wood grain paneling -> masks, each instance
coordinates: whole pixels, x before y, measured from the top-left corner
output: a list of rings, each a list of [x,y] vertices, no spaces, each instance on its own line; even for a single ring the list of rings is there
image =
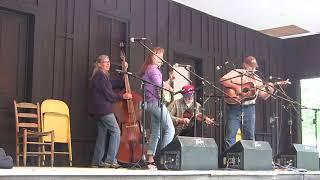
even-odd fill
[[[28,69],[28,63],[32,64],[32,60],[28,58],[32,47],[29,47],[30,36],[30,20],[30,16],[10,11],[0,9],[0,146],[5,147],[10,155],[14,155],[15,149],[15,123],[13,111],[13,100],[24,101],[28,100],[28,86],[31,87],[32,83],[30,71],[33,69]]]
[[[191,10],[191,40],[192,46],[199,48],[202,48],[202,21],[201,14],[198,12],[192,12]]]
[[[145,37],[149,38],[151,42],[157,42],[158,38],[157,36],[158,26],[158,14],[156,13],[158,8],[157,1],[158,0],[148,0],[147,2],[146,0],[145,8],[146,12],[145,13]],[[147,17],[149,18],[146,18]]]
[[[169,35],[169,21],[171,21],[170,12],[170,6],[168,1],[157,0],[157,24],[157,33],[156,31],[157,41],[154,42],[163,48],[168,49]],[[167,54],[166,52],[165,58],[167,58]]]
[[[211,82],[215,82],[229,70],[215,71],[215,67],[229,60],[239,67],[244,56],[249,55],[256,56],[261,67],[261,71],[266,75],[289,76],[290,69],[294,71],[296,77],[307,77],[319,74],[318,68],[312,64],[315,60],[314,55],[318,54],[319,38],[308,38],[301,40],[281,40],[266,36],[258,32],[203,13],[170,0],[34,0],[20,0],[8,1],[0,1],[0,7],[26,14],[31,14],[35,18],[32,40],[34,49],[32,51],[32,78],[25,80],[32,83],[32,93],[29,98],[34,101],[41,101],[47,98],[54,98],[61,99],[67,102],[71,110],[71,122],[74,145],[75,165],[89,164],[95,137],[95,122],[87,114],[87,91],[88,79],[91,73],[92,64],[98,54],[108,54],[115,63],[119,58],[118,41],[122,40],[128,42],[129,37],[149,37],[153,45],[145,44],[152,46],[160,46],[166,49],[165,58],[171,63],[175,62],[175,54],[180,54],[197,59],[197,63],[202,64],[201,71]],[[259,101],[257,119],[257,129],[262,133],[270,132],[270,126],[266,120],[273,113],[274,101],[263,102]],[[147,52],[137,43],[127,43],[128,47],[129,70],[137,73]],[[223,127],[219,128],[212,127],[210,133],[219,143],[219,147],[223,146]],[[210,109],[210,114],[217,116],[220,112],[218,102],[212,100],[206,109]],[[139,89],[139,81],[131,81],[134,88]],[[221,95],[216,89],[212,88],[209,91],[216,95]],[[1,107],[8,108],[11,100],[5,102]],[[301,57],[305,60],[306,66],[301,66]],[[300,63],[300,69],[293,65],[296,61]],[[23,52],[19,52],[20,58],[23,57]],[[288,63],[284,65],[284,58]],[[219,88],[222,85],[215,83]],[[22,32],[25,27],[20,27]],[[9,73],[4,69],[3,73]]]

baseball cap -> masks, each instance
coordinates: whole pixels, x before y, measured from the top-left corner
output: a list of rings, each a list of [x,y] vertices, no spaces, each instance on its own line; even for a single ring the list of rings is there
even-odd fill
[[[194,92],[194,86],[192,85],[186,85],[182,87],[182,92],[181,92],[183,96],[192,96]]]

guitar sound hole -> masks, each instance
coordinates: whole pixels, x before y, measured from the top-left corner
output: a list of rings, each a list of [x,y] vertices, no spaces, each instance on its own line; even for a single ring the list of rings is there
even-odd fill
[[[242,92],[246,93],[250,91],[250,89],[248,88],[244,88],[243,87]]]

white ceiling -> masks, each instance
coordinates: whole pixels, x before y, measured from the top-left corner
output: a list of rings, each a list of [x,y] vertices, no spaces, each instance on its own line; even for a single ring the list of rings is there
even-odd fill
[[[295,25],[310,32],[291,36],[281,37],[282,38],[286,38],[303,36],[320,33],[320,0],[173,0],[175,1],[214,16],[258,31],[268,29],[291,25]]]

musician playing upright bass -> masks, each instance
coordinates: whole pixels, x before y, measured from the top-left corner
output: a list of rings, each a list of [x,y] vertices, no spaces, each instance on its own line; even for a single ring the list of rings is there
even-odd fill
[[[242,123],[242,129],[243,139],[250,140],[255,140],[255,106],[256,100],[258,96],[265,100],[268,99],[274,90],[272,83],[263,84],[260,77],[255,74],[256,69],[258,65],[255,57],[249,56],[244,58],[243,65],[243,69],[234,69],[225,75],[220,79],[221,84],[227,89],[226,93],[237,99],[239,101],[234,101],[230,98],[224,99],[227,104],[227,118],[226,127],[225,144],[226,148],[228,148],[235,143],[236,134]]]
[[[171,115],[175,129],[175,136],[179,135],[180,136],[189,136],[193,137],[194,135],[194,114],[193,116],[194,110],[194,86],[190,85],[187,85],[182,87],[181,93],[183,97],[174,101],[169,104],[168,109]],[[212,124],[213,120],[205,116],[204,120],[206,121],[202,122],[201,123],[202,117],[196,115],[197,121],[197,127],[201,127],[204,122],[207,125]],[[196,113],[199,114],[201,110],[201,106],[200,104],[196,102]],[[197,131],[197,136],[201,136],[201,131]],[[205,127],[204,130],[205,132]]]

